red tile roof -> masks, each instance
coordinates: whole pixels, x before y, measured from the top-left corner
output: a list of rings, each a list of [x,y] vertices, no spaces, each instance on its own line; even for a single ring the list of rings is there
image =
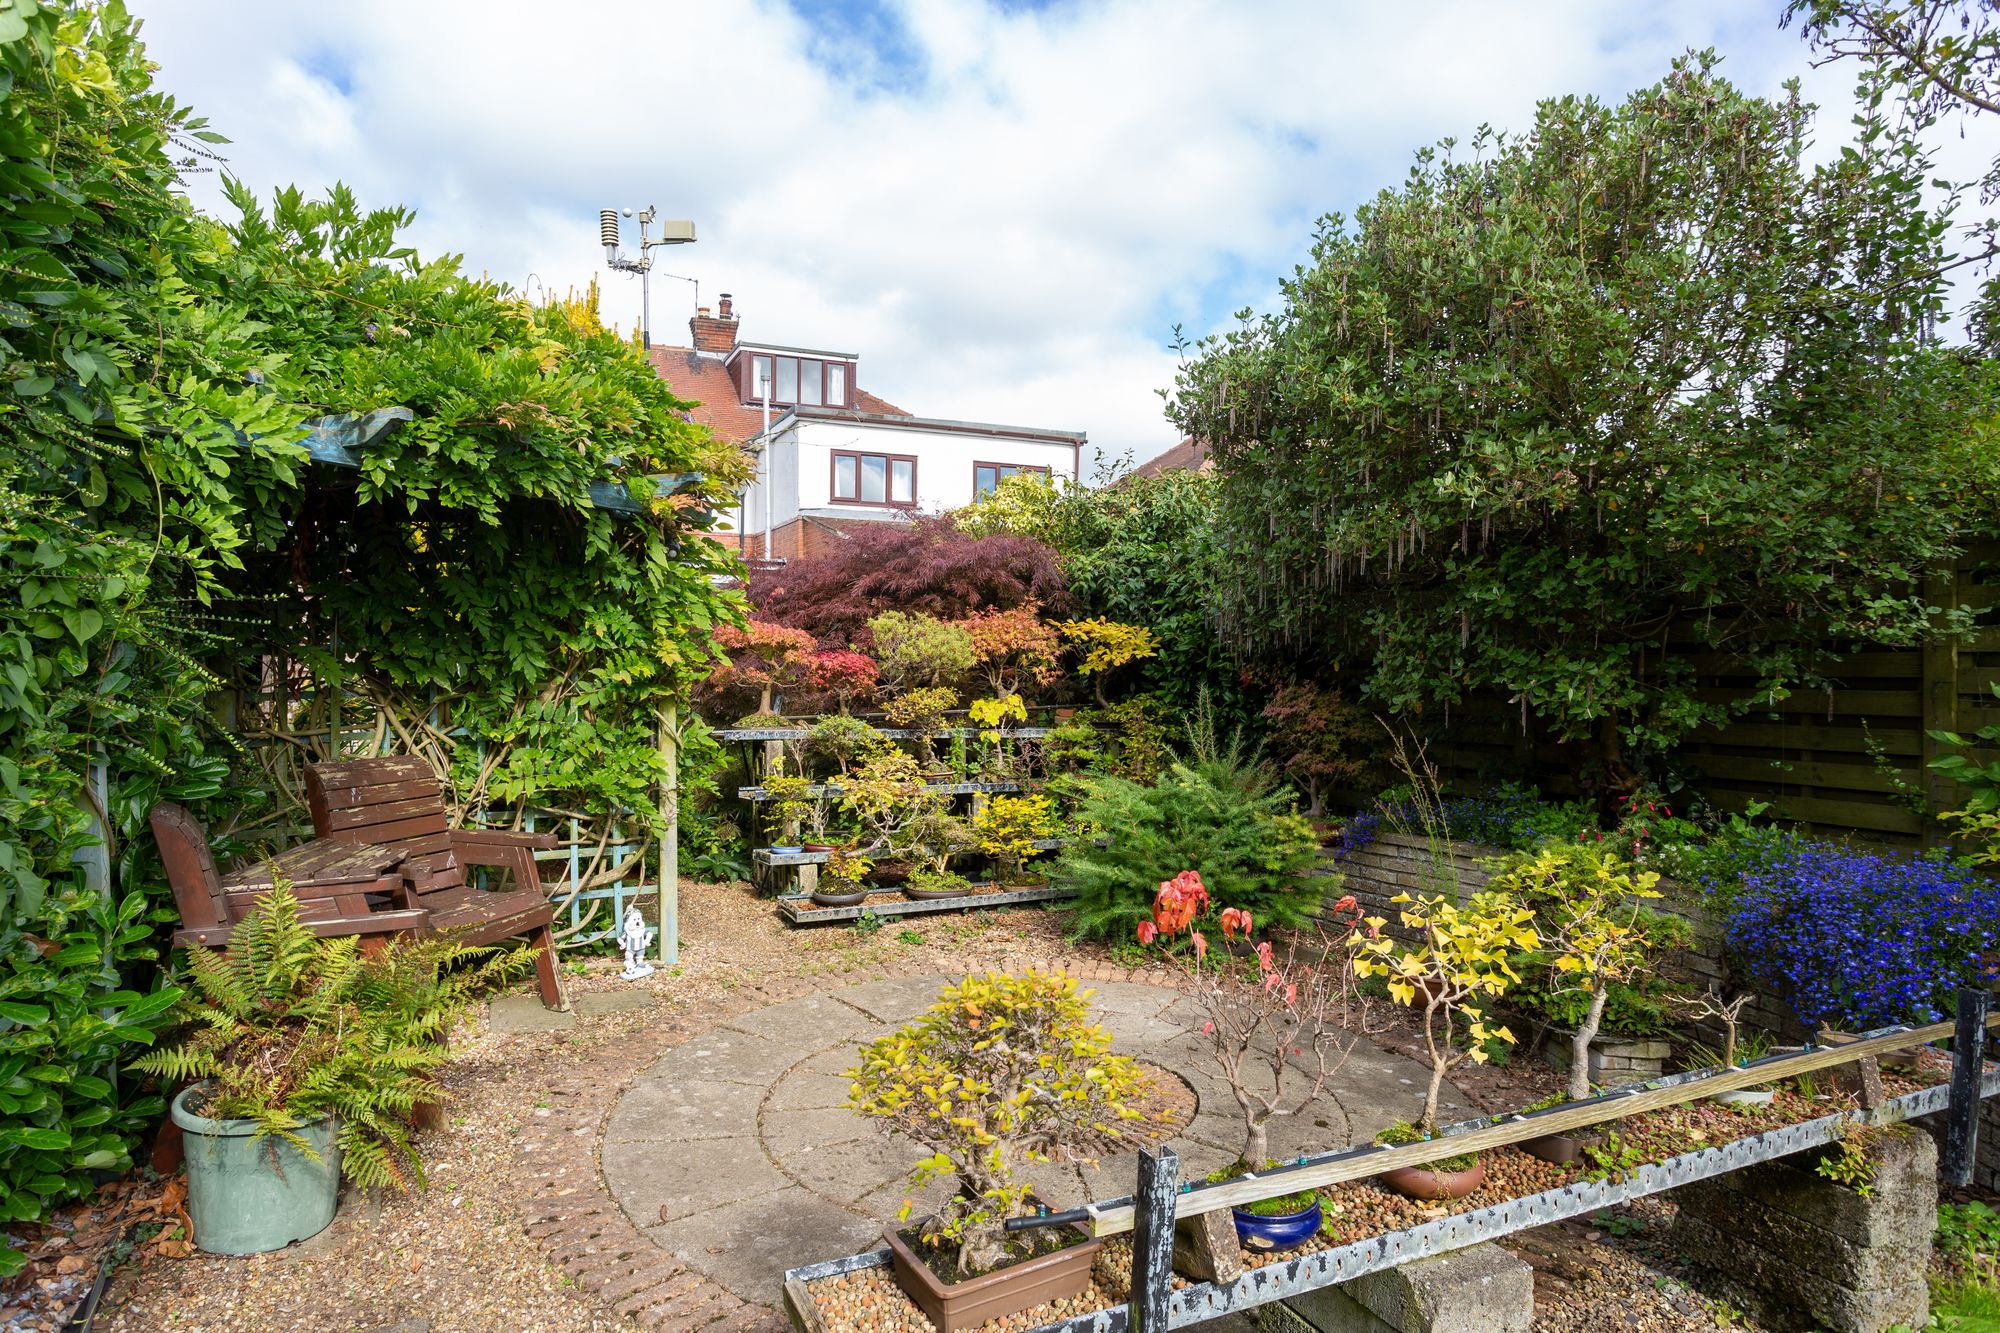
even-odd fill
[[[710,428],[717,436],[740,444],[751,439],[763,429],[762,403],[742,404],[737,387],[721,358],[701,355],[685,347],[653,346],[648,353],[653,365],[677,396],[698,403],[689,414],[693,420]],[[855,393],[857,410],[895,416],[910,416],[909,412],[857,387]],[[783,414],[785,409],[774,405],[772,412],[773,421]]]
[[[1136,466],[1126,475],[1132,477],[1156,476],[1172,470],[1203,470],[1209,465],[1209,449],[1205,442],[1189,438]]]

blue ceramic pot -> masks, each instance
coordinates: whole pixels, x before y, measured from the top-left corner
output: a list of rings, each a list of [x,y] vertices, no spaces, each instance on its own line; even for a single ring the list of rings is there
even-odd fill
[[[1320,1202],[1316,1199],[1303,1211],[1275,1216],[1263,1216],[1236,1207],[1232,1211],[1235,1227],[1241,1243],[1248,1249],[1258,1252],[1273,1252],[1293,1249],[1318,1233],[1322,1218]]]

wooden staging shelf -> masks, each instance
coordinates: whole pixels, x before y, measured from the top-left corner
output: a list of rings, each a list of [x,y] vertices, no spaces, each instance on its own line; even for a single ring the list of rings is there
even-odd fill
[[[1074,895],[1074,889],[1049,885],[984,894],[970,894],[955,898],[914,901],[885,901],[875,905],[868,902],[846,907],[821,907],[813,905],[810,894],[780,895],[777,901],[779,915],[787,924],[797,926],[856,921],[866,912],[878,918],[898,917],[1015,906],[1032,903],[1064,900]],[[898,890],[887,889],[871,892],[870,897],[895,895]]]

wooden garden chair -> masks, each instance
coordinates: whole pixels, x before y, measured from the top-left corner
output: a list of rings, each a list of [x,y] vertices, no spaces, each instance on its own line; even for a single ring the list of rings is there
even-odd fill
[[[452,932],[471,943],[484,944],[526,935],[540,950],[537,969],[543,1003],[552,1009],[568,1008],[556,963],[552,933],[553,909],[543,890],[533,850],[557,846],[553,835],[451,828],[442,781],[426,761],[408,756],[315,764],[307,767],[308,799],[316,832],[321,838],[393,849],[405,855],[398,869],[409,892],[409,903],[428,912],[427,930]],[[509,869],[513,886],[505,890],[481,890],[467,881],[466,867],[477,865]]]
[[[399,867],[406,853],[360,842],[311,841],[220,875],[204,828],[183,806],[163,801],[153,808],[149,817],[182,922],[173,939],[175,946],[225,948],[234,927],[277,882],[288,883],[299,903],[301,920],[318,935],[358,935],[378,940],[394,932],[422,929],[429,913],[409,905]]]

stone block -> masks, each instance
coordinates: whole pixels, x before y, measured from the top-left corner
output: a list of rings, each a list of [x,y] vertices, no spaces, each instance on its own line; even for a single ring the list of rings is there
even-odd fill
[[[1491,1244],[1481,1245],[1412,1263],[1299,1296],[1285,1303],[1293,1314],[1321,1333],[1512,1333],[1528,1333],[1534,1318],[1533,1270],[1528,1264]]]
[[[1884,1333],[1898,1324],[1923,1325],[1928,1297],[1925,1274],[1936,1217],[1936,1149],[1929,1136],[1901,1127],[1888,1131],[1870,1146],[1876,1169],[1870,1195],[1864,1196],[1815,1174],[1815,1153],[1764,1163],[1676,1190],[1675,1246],[1709,1270],[1726,1294],[1776,1333],[1825,1328],[1832,1333]]]

